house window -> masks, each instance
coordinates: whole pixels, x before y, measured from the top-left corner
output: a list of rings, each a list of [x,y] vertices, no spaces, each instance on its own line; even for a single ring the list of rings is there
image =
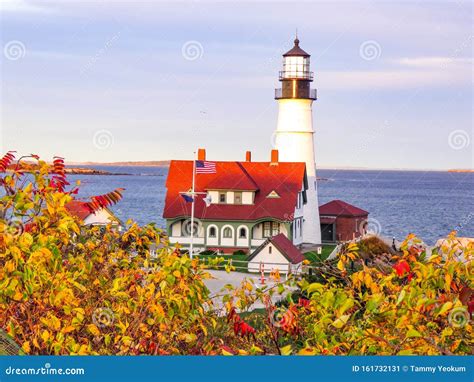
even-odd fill
[[[220,192],[219,195],[219,203],[226,203],[226,193],[224,192]]]
[[[209,233],[209,238],[216,238],[217,234],[217,232],[216,227],[212,226],[211,228],[210,226]]]
[[[226,238],[232,238],[232,232],[231,228],[227,227],[223,230],[223,237]]]
[[[263,231],[263,235],[265,238],[272,237],[279,234],[280,232],[280,224],[277,222],[264,222]]]
[[[269,246],[268,249],[268,253],[271,254],[272,254],[272,246]]]
[[[234,204],[242,204],[242,192],[234,192]]]
[[[243,227],[239,229],[239,238],[243,239],[247,238],[247,232],[246,228],[243,228]]]

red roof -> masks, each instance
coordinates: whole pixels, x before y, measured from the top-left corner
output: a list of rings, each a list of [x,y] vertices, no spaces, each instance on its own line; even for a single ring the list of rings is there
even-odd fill
[[[300,192],[305,178],[305,163],[280,162],[274,165],[268,162],[216,162],[216,174],[196,174],[196,192],[204,192],[210,189],[217,189],[255,191],[254,205],[212,204],[206,208],[202,195],[197,197],[195,203],[195,217],[204,220],[255,220],[265,218],[271,218],[279,220],[286,220],[290,219],[295,210],[298,192]],[[186,202],[179,193],[191,190],[193,161],[172,160],[170,164],[166,185],[167,189],[163,218],[168,219],[191,216],[191,203]],[[273,190],[281,197],[277,198],[266,198]]]
[[[349,216],[353,217],[360,216],[366,216],[369,214],[368,212],[341,200],[334,200],[319,207],[319,212],[321,216],[325,215],[334,216]]]
[[[260,251],[270,243],[272,243],[282,254],[285,258],[293,264],[298,264],[305,260],[305,258],[298,248],[283,234],[281,233],[268,239],[265,243],[255,250],[255,251],[248,259],[249,261],[253,259]]]
[[[65,205],[66,209],[73,215],[78,217],[79,219],[84,220],[91,214],[89,207],[87,207],[87,203],[82,201],[74,200]]]

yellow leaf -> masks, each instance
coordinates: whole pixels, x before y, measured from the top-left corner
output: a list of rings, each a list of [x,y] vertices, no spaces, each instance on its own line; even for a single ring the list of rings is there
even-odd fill
[[[337,264],[337,268],[341,271],[344,271],[345,269],[343,261],[340,259]]]
[[[339,329],[343,327],[347,322],[350,317],[350,314],[346,314],[348,315],[343,315],[341,316],[332,323],[333,326]]]
[[[364,277],[364,281],[367,286],[368,287],[370,288],[373,282],[373,280],[370,274],[368,273],[366,273]]]
[[[437,316],[443,315],[445,313],[449,310],[450,310],[453,305],[453,304],[450,300],[443,305],[441,309],[437,314]]]
[[[62,332],[64,334],[66,334],[75,330],[76,328],[73,326],[68,326],[64,328],[63,327]]]
[[[22,346],[22,350],[27,354],[29,354],[31,350],[29,341],[25,341],[27,342],[24,342]]]
[[[17,290],[14,295],[13,298],[16,301],[21,301],[23,297],[23,294],[21,292]]]
[[[88,328],[89,332],[95,336],[99,336],[101,334],[99,329],[98,328],[95,324],[89,324],[87,328]]]
[[[280,349],[281,355],[291,355],[292,351],[292,349],[291,345],[287,345],[281,348]]]
[[[44,342],[47,342],[49,338],[49,332],[46,330],[44,330],[41,335],[41,339],[42,338]]]
[[[448,293],[451,289],[451,284],[452,278],[450,274],[446,273],[445,276],[445,289]]]
[[[307,347],[302,349],[298,352],[298,355],[315,355],[316,353],[316,349],[311,347]]]

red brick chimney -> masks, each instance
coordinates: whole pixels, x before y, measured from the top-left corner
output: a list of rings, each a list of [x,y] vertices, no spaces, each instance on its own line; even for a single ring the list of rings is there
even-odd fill
[[[251,151],[246,151],[246,162],[251,162]]]
[[[271,164],[273,165],[277,165],[278,163],[278,150],[275,149],[271,151]]]
[[[201,148],[199,148],[198,151],[198,160],[203,161],[207,160],[206,159],[206,150]]]

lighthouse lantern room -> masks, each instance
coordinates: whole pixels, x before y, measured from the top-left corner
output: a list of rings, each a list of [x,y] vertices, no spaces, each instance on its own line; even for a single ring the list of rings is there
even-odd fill
[[[312,115],[312,102],[317,99],[316,89],[311,89],[311,83],[313,79],[313,74],[310,70],[310,55],[300,47],[298,38],[295,38],[293,48],[283,55],[283,69],[279,74],[279,79],[281,83],[281,88],[275,90],[275,98],[278,102],[279,106],[277,129],[274,138],[275,148],[279,150],[280,160],[286,162],[305,162],[308,179],[307,202],[304,208],[303,241],[309,244],[321,244],[321,237],[320,220],[319,216],[314,147],[314,135]]]

